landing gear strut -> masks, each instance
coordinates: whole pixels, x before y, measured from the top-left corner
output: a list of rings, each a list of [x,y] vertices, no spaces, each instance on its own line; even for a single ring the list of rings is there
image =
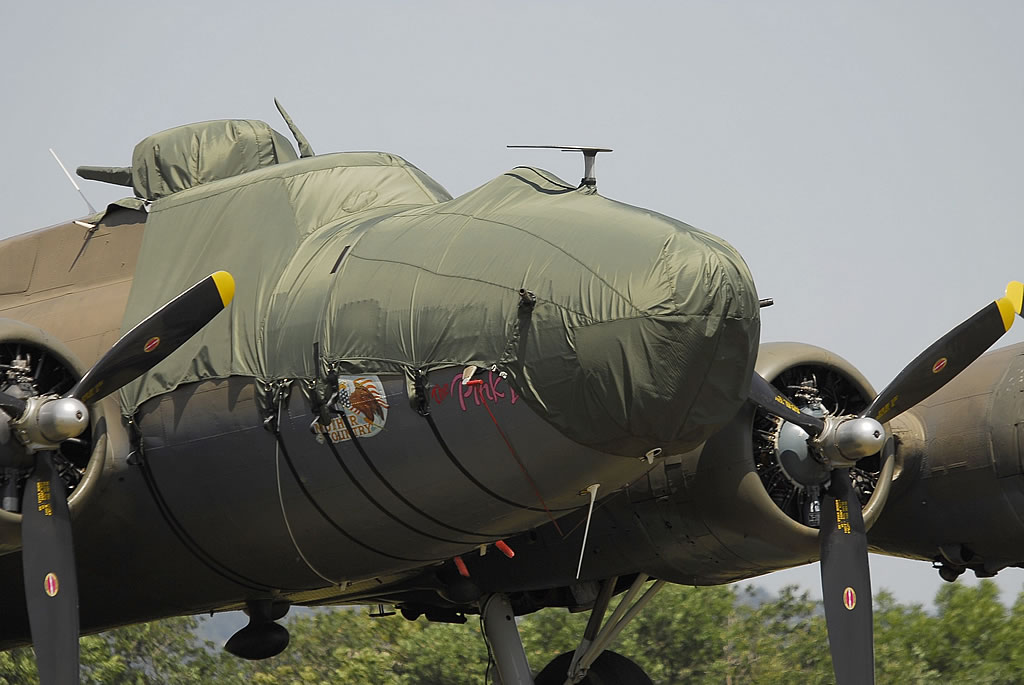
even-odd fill
[[[486,637],[493,651],[501,685],[652,685],[652,681],[639,666],[627,658],[614,652],[606,651],[606,647],[657,593],[666,582],[658,579],[638,600],[637,597],[648,579],[647,574],[639,574],[608,620],[602,627],[602,623],[614,592],[618,578],[611,578],[603,581],[579,647],[574,651],[564,653],[553,660],[533,679],[515,622],[514,612],[505,595],[497,594],[486,597],[480,603]]]
[[[570,657],[568,652],[556,658],[538,675],[537,685],[613,685],[650,685],[651,681],[637,664],[614,652],[605,652],[606,648],[621,631],[664,586],[665,581],[657,580],[640,598],[636,599],[648,577],[641,572],[636,578],[606,623],[601,626],[615,588],[618,578],[614,577],[603,581],[580,644]]]
[[[532,674],[515,621],[515,615],[507,597],[503,594],[493,594],[482,599],[480,604],[485,636],[493,651],[501,685],[534,685]]]

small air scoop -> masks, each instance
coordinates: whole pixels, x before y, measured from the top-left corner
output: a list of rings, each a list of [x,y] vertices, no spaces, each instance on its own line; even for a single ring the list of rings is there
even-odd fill
[[[612,152],[613,149],[592,147],[549,145],[508,145],[507,148],[546,149],[556,149],[565,152],[571,152],[578,151],[583,153],[585,165],[584,176],[581,181],[580,187],[592,187],[596,188],[596,178],[594,175],[594,169],[597,153],[602,152]]]

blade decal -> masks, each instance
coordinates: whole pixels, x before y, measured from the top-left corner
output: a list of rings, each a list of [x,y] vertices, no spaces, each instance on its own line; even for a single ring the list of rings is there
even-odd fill
[[[799,408],[792,402],[786,398],[779,395],[775,395],[774,401],[782,405],[795,412],[799,413]]]
[[[899,398],[899,395],[894,395],[885,405],[880,408],[874,418],[879,421],[883,421],[885,417],[895,406]]]
[[[852,532],[849,520],[849,512],[848,503],[844,500],[835,499],[836,521],[836,525],[837,531],[847,534],[851,534]]]
[[[49,480],[45,481],[41,480],[36,483],[36,494],[37,510],[45,516],[53,516],[53,511],[51,500],[51,484]]]
[[[44,590],[49,597],[55,597],[59,591],[59,582],[55,573],[51,572],[46,575],[44,582]]]
[[[89,403],[103,387],[105,381],[101,379],[87,391],[82,395],[81,400],[84,403]]]
[[[853,588],[848,586],[844,589],[843,601],[845,608],[852,611],[856,605],[856,593]]]

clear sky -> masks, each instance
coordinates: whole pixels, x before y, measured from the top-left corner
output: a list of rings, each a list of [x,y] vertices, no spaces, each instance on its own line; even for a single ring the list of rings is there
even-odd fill
[[[519,164],[539,165],[575,182],[583,167],[577,156],[551,151],[506,150],[507,143],[599,145],[616,149],[597,161],[601,194],[673,216],[727,238],[745,255],[762,297],[774,297],[777,305],[763,312],[763,340],[802,340],[828,348],[856,364],[879,389],[934,339],[1002,292],[1008,280],[1024,278],[1021,223],[1024,216],[1024,4],[1016,1],[774,2],[478,2],[57,2],[5,2],[0,7],[0,121],[6,140],[0,179],[5,212],[0,238],[86,214],[84,206],[46,150],[53,146],[67,165],[127,165],[134,145],[150,133],[195,120],[259,117],[284,130],[271,99],[279,96],[318,152],[371,149],[400,153],[458,195]],[[874,586],[891,588],[903,601],[930,602],[941,581],[928,564],[872,557]],[[794,581],[818,594],[817,565],[758,579],[769,590]],[[83,181],[83,188],[96,206],[124,195],[116,187]],[[1024,571],[1012,570],[998,577],[1008,599],[1022,590]],[[1024,321],[1003,342],[1024,341]]]

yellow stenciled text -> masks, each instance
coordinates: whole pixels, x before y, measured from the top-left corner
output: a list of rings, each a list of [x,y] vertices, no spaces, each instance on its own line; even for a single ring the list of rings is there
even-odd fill
[[[840,500],[835,500],[836,513],[837,529],[849,535],[852,531],[849,521],[848,505],[846,501]]]
[[[800,412],[799,408],[787,399],[781,396],[775,396],[775,401],[779,403],[797,413],[801,413]]]
[[[37,501],[38,511],[42,512],[45,516],[53,516],[51,500],[51,490],[49,481],[39,481],[37,484]]]

